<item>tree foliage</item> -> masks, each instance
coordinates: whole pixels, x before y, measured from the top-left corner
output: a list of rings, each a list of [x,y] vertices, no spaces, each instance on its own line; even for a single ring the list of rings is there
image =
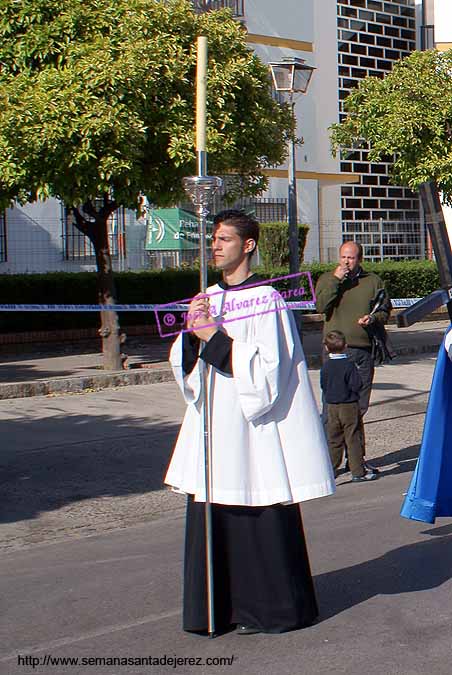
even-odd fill
[[[0,198],[4,206],[14,198],[22,202],[56,196],[69,205],[83,204],[103,195],[114,195],[115,204],[136,208],[138,195],[143,192],[155,204],[173,203],[181,196],[180,177],[195,172],[194,133],[194,88],[197,35],[207,35],[209,43],[208,104],[208,145],[210,173],[237,172],[236,188],[256,194],[266,185],[262,169],[279,163],[284,159],[286,137],[293,132],[289,109],[279,106],[270,96],[267,69],[247,47],[244,32],[228,11],[194,14],[189,0],[0,0]]]
[[[446,203],[452,204],[452,50],[442,53],[435,51],[416,52],[395,64],[393,70],[382,79],[372,77],[364,78],[345,100],[346,117],[343,122],[332,126],[332,138],[333,150],[348,149],[367,143],[370,149],[369,159],[375,162],[392,159],[391,178],[394,183],[408,186],[415,191],[423,181],[435,181]]]

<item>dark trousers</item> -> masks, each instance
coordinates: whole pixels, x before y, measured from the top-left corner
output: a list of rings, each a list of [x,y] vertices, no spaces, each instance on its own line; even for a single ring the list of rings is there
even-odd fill
[[[359,407],[361,416],[364,416],[369,407],[371,392],[375,369],[374,362],[372,358],[370,348],[366,349],[353,347],[348,347],[347,352],[350,359],[356,364],[363,383],[359,396]]]
[[[369,407],[371,392],[375,369],[374,361],[371,355],[370,349],[366,349],[350,347],[346,350],[350,359],[355,362],[359,371],[363,384],[359,394],[360,428],[361,440],[364,456],[366,453],[366,444],[363,418]]]
[[[349,465],[353,476],[363,476],[365,472],[364,463],[364,450],[362,442],[362,416],[361,416],[358,402],[353,402],[349,403],[328,404],[327,437],[331,459],[335,475],[343,460],[344,445],[347,449]]]

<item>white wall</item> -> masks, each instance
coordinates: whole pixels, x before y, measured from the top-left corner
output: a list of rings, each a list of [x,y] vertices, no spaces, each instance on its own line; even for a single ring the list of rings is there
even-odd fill
[[[247,0],[247,27],[249,32],[299,40],[314,43],[314,52],[305,52],[284,47],[275,47],[257,44],[251,45],[261,60],[267,63],[280,60],[284,57],[296,57],[305,59],[308,64],[315,67],[308,92],[297,99],[296,110],[298,134],[304,139],[304,143],[297,151],[296,161],[298,169],[302,170],[326,172],[339,172],[339,161],[331,157],[328,127],[338,120],[337,69],[336,4],[335,0],[287,0],[283,2],[275,3],[268,0]]]
[[[315,3],[314,24],[315,29],[314,60],[313,64],[317,69],[314,74],[311,87],[309,91],[309,100],[313,103],[314,116],[309,120],[315,141],[314,154],[312,158],[313,170],[328,173],[337,173],[340,169],[339,158],[332,158],[328,127],[339,121],[338,84],[337,28],[336,5],[336,0],[323,0]]]
[[[439,43],[452,42],[452,0],[435,0],[434,7],[435,42]]]
[[[76,271],[90,269],[94,267],[63,260],[62,229],[62,215],[60,202],[55,199],[51,199],[45,202],[37,202],[23,206],[17,205],[6,211],[7,243],[8,261],[0,264],[0,273],[26,273],[56,271]]]
[[[280,37],[304,41],[312,42],[314,37],[313,28],[313,0],[281,0],[277,3],[273,0],[245,0],[245,20],[248,32],[255,34]],[[321,4],[325,0],[316,0]]]
[[[56,271],[76,272],[81,271],[96,271],[95,261],[90,258],[88,262],[64,259],[62,212],[61,203],[55,199],[50,199],[45,202],[37,202],[23,206],[17,205],[6,211],[7,242],[7,262],[0,264],[0,273],[42,273]],[[126,214],[126,234],[127,256],[125,260],[114,258],[112,262],[115,270],[142,269],[148,267],[147,255],[144,249],[146,233],[146,223],[143,219],[137,220],[135,212],[128,210]]]
[[[263,62],[279,61],[286,56],[302,57],[310,65],[315,67],[308,92],[297,99],[295,110],[297,119],[297,134],[305,141],[296,150],[296,170],[320,173],[340,173],[339,158],[332,158],[328,127],[338,120],[337,26],[336,0],[289,0],[277,3],[266,0],[246,0],[247,13],[246,22],[249,33],[275,36],[313,43],[313,52],[304,52],[284,47],[275,47],[257,44],[252,46]],[[297,180],[298,202],[298,221],[310,223],[310,231],[305,252],[305,261],[320,260],[319,219],[325,219],[340,223],[340,190],[336,188],[322,188],[321,196],[318,180]],[[271,179],[267,196],[287,197],[288,184],[287,179]],[[322,205],[322,213],[318,214],[320,201]],[[332,234],[328,223],[328,238]],[[287,169],[287,163],[280,168]]]

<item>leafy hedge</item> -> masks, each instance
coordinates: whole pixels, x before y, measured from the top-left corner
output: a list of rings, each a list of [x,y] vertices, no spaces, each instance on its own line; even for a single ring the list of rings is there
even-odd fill
[[[0,303],[5,304],[97,304],[97,276],[95,272],[73,273],[56,273],[20,275],[0,275]],[[199,290],[199,272],[191,269],[179,270],[153,271],[137,273],[129,272],[115,274],[118,303],[146,304],[170,302],[179,299],[191,297]],[[0,332],[4,332],[99,327],[99,317],[96,312],[0,312]],[[140,313],[123,312],[120,316],[120,325],[145,325],[154,323],[154,313]],[[218,273],[212,270],[209,274],[209,283],[213,283],[218,277]]]
[[[25,275],[0,275],[0,302],[6,304],[87,304],[96,303],[96,273],[57,273]],[[117,273],[115,277],[117,289],[118,302],[142,304],[164,303],[191,297],[199,290],[199,271],[191,269]],[[436,263],[428,261],[389,262],[365,264],[365,268],[378,274],[384,281],[391,298],[422,297],[439,287],[439,278]],[[100,324],[98,314],[94,312],[77,313],[23,312],[0,312],[0,332],[7,332],[72,328],[96,327]],[[120,314],[121,325],[137,325],[154,323],[154,313],[133,313],[125,312]],[[335,265],[314,263],[300,267],[311,272],[314,283],[323,272],[334,269]],[[255,269],[264,279],[287,275],[287,267]],[[209,283],[214,283],[219,276],[218,272],[209,269]],[[277,284],[280,289],[287,288],[288,283]]]
[[[289,234],[289,225],[285,222],[275,222],[273,223],[265,223],[260,225],[259,249],[259,253],[262,265],[266,269],[271,269],[277,267],[289,266],[289,253],[287,245]],[[308,232],[310,226],[303,224],[298,224],[298,233],[299,258],[302,262]]]
[[[375,273],[382,278],[390,296],[394,298],[410,298],[423,297],[440,287],[439,275],[436,263],[432,261],[420,261],[414,260],[401,262],[389,261],[378,263],[364,263],[363,267],[367,270]],[[315,284],[322,272],[335,269],[337,263],[327,264],[314,263],[309,265],[304,265],[300,268],[310,271]]]

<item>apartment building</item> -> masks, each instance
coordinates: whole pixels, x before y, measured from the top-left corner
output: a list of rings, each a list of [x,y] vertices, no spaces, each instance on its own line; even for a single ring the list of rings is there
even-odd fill
[[[298,3],[295,15],[291,13],[291,21],[271,2],[266,3],[266,16],[256,14],[247,19],[250,33],[259,32],[254,23],[261,22],[261,33],[271,26],[277,39],[280,55],[295,54],[295,46],[300,50],[298,54],[316,68],[311,87],[297,105],[298,127],[305,141],[297,153],[299,208],[299,220],[311,225],[305,259],[328,261],[336,259],[338,245],[345,239],[353,238],[362,242],[366,259],[421,257],[424,253],[423,228],[420,220],[418,196],[405,188],[388,184],[388,163],[370,164],[366,149],[345,151],[340,158],[332,159],[330,152],[328,126],[342,118],[344,100],[361,79],[369,75],[382,77],[391,70],[393,63],[416,49],[416,6],[414,0],[321,0]],[[276,54],[266,52],[260,43],[254,47],[261,57],[268,60],[277,58]],[[281,194],[285,187],[272,182],[269,193]],[[286,38],[293,39],[291,52]],[[250,9],[257,9],[258,2],[250,4]]]

